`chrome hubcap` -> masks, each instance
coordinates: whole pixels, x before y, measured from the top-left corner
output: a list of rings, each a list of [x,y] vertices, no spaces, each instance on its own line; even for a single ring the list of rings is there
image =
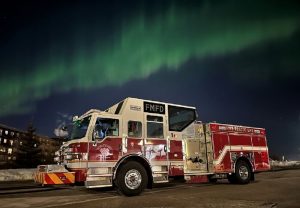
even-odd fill
[[[243,166],[242,165],[239,169],[239,174],[241,178],[241,179],[246,180],[248,177],[249,173],[247,167]]]
[[[142,181],[142,178],[140,172],[134,169],[133,169],[131,170],[130,170],[126,173],[125,178],[125,182],[126,186],[130,189],[137,189],[140,185]]]

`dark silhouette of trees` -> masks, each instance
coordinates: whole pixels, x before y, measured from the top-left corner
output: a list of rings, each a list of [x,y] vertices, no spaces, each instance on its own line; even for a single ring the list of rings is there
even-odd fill
[[[28,126],[27,131],[23,137],[20,141],[17,155],[16,166],[20,168],[34,168],[41,163],[40,157],[41,155],[41,150],[39,147],[39,141],[36,140],[36,136],[35,134],[36,130],[33,126],[31,122]]]

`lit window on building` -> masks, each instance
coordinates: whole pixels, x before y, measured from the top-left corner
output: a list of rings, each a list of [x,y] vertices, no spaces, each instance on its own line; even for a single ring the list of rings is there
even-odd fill
[[[7,150],[8,154],[12,154],[12,148],[8,148],[8,152]]]
[[[5,131],[5,135],[8,135],[8,131],[6,129]]]
[[[20,143],[21,147],[23,143],[22,142],[21,140]]]
[[[6,148],[4,147],[0,147],[0,152],[6,152]]]
[[[37,144],[34,144],[34,147],[37,147]]]
[[[7,139],[4,138],[3,143],[7,143]]]
[[[12,135],[10,136],[14,136],[14,132],[9,133]]]
[[[10,145],[13,146],[13,142],[15,141],[11,140],[10,141]]]
[[[11,157],[8,157],[8,160],[11,160]]]
[[[5,161],[6,159],[5,155],[0,155],[0,161]]]

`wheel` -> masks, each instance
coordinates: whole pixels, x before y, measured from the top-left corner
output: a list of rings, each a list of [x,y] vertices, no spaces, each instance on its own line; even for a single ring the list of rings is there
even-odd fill
[[[147,185],[148,181],[147,173],[145,169],[140,163],[133,161],[129,161],[120,167],[116,177],[116,185],[119,191],[125,195],[128,196],[133,196],[138,195],[144,190]]]
[[[241,160],[236,164],[234,177],[237,183],[242,184],[246,184],[250,182],[252,173],[250,168],[248,164],[248,163],[244,162],[246,161]]]

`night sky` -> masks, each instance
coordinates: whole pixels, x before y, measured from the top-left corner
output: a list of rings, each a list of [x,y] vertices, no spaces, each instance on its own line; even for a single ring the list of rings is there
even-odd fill
[[[79,115],[92,108],[105,109],[127,97],[135,97],[195,106],[198,110],[199,120],[205,122],[214,121],[266,128],[270,154],[284,155],[290,159],[300,159],[300,2],[288,0],[281,1],[245,0],[161,1],[157,0],[141,1],[70,1],[47,0],[27,1],[1,0],[0,8],[0,123],[23,129],[32,121],[39,134],[54,136],[54,130],[67,122],[74,115]]]

